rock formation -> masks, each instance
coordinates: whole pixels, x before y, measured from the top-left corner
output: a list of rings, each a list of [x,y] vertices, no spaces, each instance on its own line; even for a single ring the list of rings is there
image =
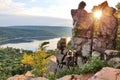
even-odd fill
[[[71,64],[80,65],[86,63],[86,62],[90,56],[96,56],[107,61],[113,57],[110,56],[117,55],[118,53],[118,51],[114,50],[116,46],[116,39],[117,35],[118,23],[116,17],[114,16],[115,10],[114,8],[108,6],[108,5],[107,1],[106,1],[102,3],[97,6],[93,7],[92,11],[93,12],[89,13],[85,10],[84,9],[86,5],[86,3],[82,1],[79,5],[78,8],[79,9],[73,9],[72,8],[71,13],[73,20],[73,26],[74,26],[72,30],[72,38],[71,40],[73,56],[68,58],[71,58],[71,61],[67,61],[70,60],[68,59],[66,61],[64,60],[69,57],[66,57],[70,55],[66,54],[69,53],[69,50],[67,50],[66,45],[66,40],[65,38],[61,38],[58,42],[57,47],[58,50],[57,55],[57,60],[58,64],[67,65],[68,67],[67,62],[71,62],[73,63]],[[99,10],[103,11],[102,12],[102,14],[100,18],[98,19],[94,17],[95,12]]]
[[[8,80],[49,80],[46,78],[42,77],[38,77],[34,78],[33,74],[29,71],[24,75],[16,75],[7,79]]]
[[[79,53],[79,54],[83,55],[78,57],[85,57],[87,58],[92,55],[93,52],[94,54],[94,51],[100,54],[98,55],[103,59],[104,59],[106,55],[105,56],[105,51],[107,50],[111,50],[115,49],[116,45],[116,39],[117,35],[118,23],[116,17],[114,16],[115,10],[114,8],[109,7],[107,1],[104,2],[100,4],[101,5],[96,6],[91,10],[94,12],[90,13],[87,13],[87,11],[85,11],[83,7],[81,9],[80,7],[82,6],[78,5],[80,6],[78,9],[74,10],[72,8],[71,13],[73,19],[73,23],[76,23],[72,25],[74,26],[74,27],[72,31],[72,45],[73,49],[81,53]],[[101,10],[102,12],[102,17],[101,15],[100,19],[96,19],[93,14],[94,14],[95,10],[96,12],[97,10]],[[83,2],[79,3],[82,5]],[[85,8],[85,5],[84,6]]]
[[[116,69],[108,67],[106,67],[104,68],[98,72],[92,77],[89,79],[87,80],[120,80],[120,69]]]
[[[120,80],[120,69],[116,69],[109,67],[105,67],[99,71],[95,74],[91,74],[77,75],[72,74],[74,75],[67,75],[59,79],[56,80]]]

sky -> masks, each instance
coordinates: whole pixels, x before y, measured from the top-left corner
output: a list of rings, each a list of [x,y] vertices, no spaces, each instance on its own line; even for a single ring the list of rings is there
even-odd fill
[[[39,25],[62,26],[72,26],[72,20],[70,10],[73,9],[77,9],[79,2],[83,1],[81,0],[0,0],[0,26],[4,26],[21,25]],[[88,4],[87,5],[85,9],[89,12],[90,12],[93,6],[101,3],[106,0],[82,0],[84,1]],[[109,6],[114,7],[119,2],[120,2],[119,0],[107,0],[109,4]]]

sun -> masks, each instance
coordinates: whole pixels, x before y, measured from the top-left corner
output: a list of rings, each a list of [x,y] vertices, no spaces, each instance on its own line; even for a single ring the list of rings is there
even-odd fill
[[[98,19],[100,19],[101,15],[102,15],[102,11],[100,10],[94,12],[94,17]]]

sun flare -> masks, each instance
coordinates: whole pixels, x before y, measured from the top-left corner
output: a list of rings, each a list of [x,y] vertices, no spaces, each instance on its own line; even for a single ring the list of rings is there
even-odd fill
[[[100,9],[99,11],[95,11],[94,13],[94,17],[98,19],[100,19],[101,15],[102,15],[102,11]]]

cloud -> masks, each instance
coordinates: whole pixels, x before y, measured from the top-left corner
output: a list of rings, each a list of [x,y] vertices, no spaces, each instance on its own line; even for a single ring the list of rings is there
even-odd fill
[[[0,9],[3,9],[1,10],[5,9],[6,11],[6,9],[19,8],[24,6],[24,3],[19,2],[15,2],[11,0],[0,0]]]
[[[36,2],[38,0],[31,0],[31,2]]]
[[[71,26],[71,22],[70,20],[60,19],[58,18],[69,18],[67,17],[68,15],[66,14],[70,14],[68,9],[67,9],[68,7],[52,5],[50,5],[47,7],[40,7],[36,6],[35,8],[35,6],[29,7],[25,6],[27,5],[26,3],[11,1],[13,0],[0,0],[0,26],[18,25],[49,25],[53,26],[51,25],[67,26]],[[44,17],[45,16],[47,17]],[[52,18],[53,17],[55,18]]]
[[[64,5],[63,7],[51,6],[48,8],[35,7],[27,8],[22,8],[15,12],[14,14],[20,15],[24,15],[37,16],[47,16],[51,17],[64,18],[69,18],[71,16],[70,13],[70,9],[64,8]]]
[[[18,9],[23,8],[25,4],[20,2],[15,2],[11,0],[0,0],[0,14],[11,14],[15,13]]]
[[[56,18],[48,17],[41,17],[27,16],[19,16],[15,15],[17,16],[13,15],[0,15],[0,26],[8,26],[23,25],[41,25],[56,26],[70,26],[71,28],[72,24],[72,21],[70,20]]]
[[[62,4],[64,4],[60,2],[62,1],[57,0],[59,1],[54,1],[48,0],[44,1],[47,3],[44,5],[47,5],[47,7],[43,7],[37,6],[27,7],[27,3],[17,2],[16,2],[12,0],[0,0],[0,6],[1,4],[0,9],[1,12],[0,13],[5,14],[11,14],[20,15],[24,15],[39,16],[47,16],[51,17],[64,18],[70,18],[70,6],[65,6],[68,5],[72,5],[70,4],[72,3],[66,4],[66,1],[65,3],[66,5],[63,5]],[[54,3],[49,5],[50,2],[54,2]],[[31,0],[33,2],[38,0]],[[56,4],[60,4],[60,5],[58,5]],[[65,0],[67,1],[69,0]]]
[[[16,2],[12,0],[0,0],[0,13],[5,14],[23,15],[38,16],[46,16],[53,17],[62,18],[71,19],[70,9],[71,11],[71,9],[75,9],[77,8],[79,3],[82,0],[63,0],[65,1],[59,0],[30,0],[31,2],[29,3],[28,3],[24,1],[24,3],[22,2]],[[104,1],[106,0],[94,1],[93,0],[93,4],[89,3],[91,2],[87,0],[83,0],[87,3],[86,9],[89,11],[91,10],[93,5],[97,5]],[[116,2],[117,5],[117,0],[114,1],[114,6]],[[44,6],[39,6],[39,4],[41,4]],[[36,2],[37,1],[37,3],[32,3],[32,2]],[[109,1],[109,3],[113,3],[110,1]],[[28,5],[32,5],[33,6],[28,6]],[[113,4],[109,4],[111,5]]]
[[[60,25],[65,26],[63,25],[68,26],[66,25],[72,26],[72,22],[71,13],[70,14],[71,9],[75,9],[77,8],[80,1],[83,1],[81,0],[63,0],[65,1],[61,0],[28,0],[30,1],[26,0],[0,0],[0,15],[1,15],[0,18],[0,25],[6,26],[7,25],[41,25],[39,24],[44,25]],[[90,11],[94,5],[97,5],[101,3],[106,0],[96,0],[92,2],[92,4],[91,5],[91,1],[87,0],[83,0],[87,3],[86,10],[89,11]],[[118,0],[114,0],[114,2],[111,0],[112,1],[108,1],[109,5],[111,6],[115,6],[117,4]],[[65,20],[65,19],[69,19],[70,20]],[[6,16],[4,16],[1,14],[3,14]],[[10,16],[7,16],[5,15],[9,15]],[[23,2],[20,2],[21,1]],[[52,17],[54,18],[51,18]],[[61,18],[63,19],[60,19]]]

